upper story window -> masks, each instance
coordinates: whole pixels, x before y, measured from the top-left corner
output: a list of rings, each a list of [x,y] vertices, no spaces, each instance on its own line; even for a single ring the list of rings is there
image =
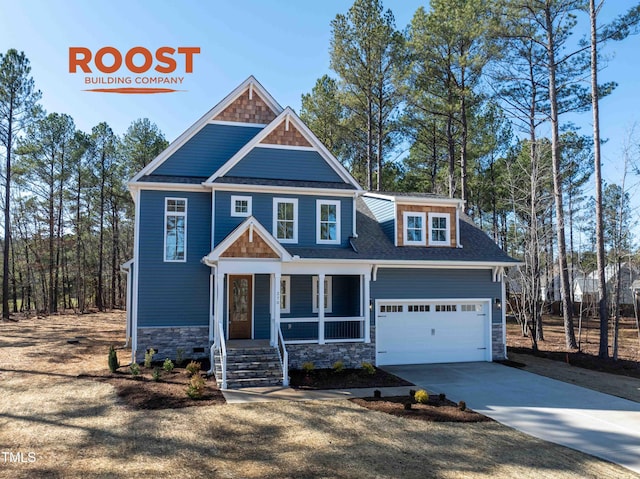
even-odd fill
[[[332,276],[324,276],[324,313],[332,313]],[[318,311],[319,277],[317,276],[313,276],[313,292],[312,290],[313,297],[312,312],[317,313]]]
[[[429,213],[429,245],[438,246],[451,246],[450,225],[450,215],[443,213]]]
[[[298,200],[294,198],[273,198],[273,236],[282,243],[297,243],[298,239]]]
[[[252,197],[248,196],[239,196],[231,195],[231,216],[236,217],[249,217],[252,213]]]
[[[404,226],[403,239],[405,245],[425,246],[426,244],[425,226],[426,220],[426,214],[423,212],[411,212],[405,211],[403,214]]]
[[[340,200],[316,200],[317,211],[316,214],[317,218],[316,223],[316,242],[319,244],[340,244]]]
[[[164,241],[164,261],[169,262],[186,262],[186,255],[187,199],[181,198],[165,198],[165,218]]]
[[[280,313],[290,313],[291,290],[290,289],[290,276],[281,276],[280,293]]]

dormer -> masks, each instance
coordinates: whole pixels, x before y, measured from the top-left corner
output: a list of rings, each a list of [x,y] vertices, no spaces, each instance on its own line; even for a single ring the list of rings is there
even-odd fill
[[[364,195],[363,199],[389,238],[395,246],[425,248],[435,247],[456,248],[462,247],[459,234],[459,217],[464,205],[462,200],[449,198],[431,194],[388,192],[369,192]]]

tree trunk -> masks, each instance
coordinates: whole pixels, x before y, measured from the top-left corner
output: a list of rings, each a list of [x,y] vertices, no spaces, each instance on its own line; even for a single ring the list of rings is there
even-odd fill
[[[3,256],[3,270],[2,293],[2,315],[3,319],[9,319],[10,314],[9,307],[9,252],[11,240],[10,206],[11,176],[12,135],[13,117],[13,101],[9,107],[7,134],[6,156],[5,179],[5,193],[4,216],[4,233]]]
[[[550,5],[546,4],[545,13],[547,37],[547,47],[549,78],[549,96],[552,137],[552,160],[554,195],[556,210],[556,229],[558,245],[558,257],[560,268],[561,290],[565,335],[566,347],[572,349],[578,349],[574,331],[571,302],[569,287],[568,265],[567,265],[565,232],[561,174],[560,169],[559,132],[556,74],[554,26],[551,17]]]
[[[591,36],[591,86],[593,121],[594,153],[594,167],[596,214],[596,240],[598,283],[598,291],[599,295],[598,306],[600,326],[599,358],[608,358],[608,324],[607,297],[605,273],[604,234],[603,218],[601,158],[599,119],[599,103],[597,83],[597,37],[596,20],[597,14],[595,6],[595,0],[590,0],[589,5]]]

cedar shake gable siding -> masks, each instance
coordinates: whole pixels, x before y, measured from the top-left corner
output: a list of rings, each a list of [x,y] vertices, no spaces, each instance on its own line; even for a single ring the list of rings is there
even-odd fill
[[[428,217],[429,213],[444,213],[449,214],[450,234],[450,247],[454,248],[457,247],[456,240],[456,230],[457,226],[456,221],[456,207],[420,205],[416,205],[396,204],[397,226],[396,230],[397,246],[404,246],[404,238],[403,234],[404,230],[404,212],[424,212],[426,216],[426,226],[425,233],[427,237],[426,247],[430,247],[428,237],[430,233],[430,226]]]
[[[286,126],[286,120],[283,120],[268,136],[261,141],[261,144],[269,144],[293,146],[299,146],[310,147],[312,146],[293,124],[292,122],[289,122],[289,127],[287,131]]]
[[[250,100],[249,97],[249,88],[232,103],[213,119],[220,121],[242,122],[247,123],[268,124],[276,118],[276,114],[258,94],[254,89]]]
[[[265,241],[254,228],[252,241],[249,240],[249,230],[246,231],[231,245],[220,255],[221,257],[238,258],[257,258],[276,259],[280,258],[279,254],[274,251]]]

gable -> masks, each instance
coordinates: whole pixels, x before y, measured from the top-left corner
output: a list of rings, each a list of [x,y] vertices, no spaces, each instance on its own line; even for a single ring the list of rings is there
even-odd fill
[[[279,148],[256,147],[250,151],[234,166],[224,176],[247,178],[257,178],[287,180],[310,180],[324,182],[344,183],[344,181],[317,151],[307,150],[290,150]]]
[[[281,257],[277,252],[273,250],[256,230],[251,231],[247,230],[224,251],[219,257],[232,258],[260,258],[277,259]]]
[[[309,142],[291,122],[285,120],[280,123],[269,135],[260,142],[262,144],[269,144],[280,145],[295,146],[312,147]]]
[[[217,121],[224,121],[250,123],[254,123],[264,125],[269,123],[275,119],[277,115],[268,105],[267,102],[250,85],[243,93],[213,119]]]
[[[235,126],[215,124],[207,124],[203,128],[172,154],[154,170],[149,174],[173,176],[189,176],[207,178],[261,131],[262,127]]]

